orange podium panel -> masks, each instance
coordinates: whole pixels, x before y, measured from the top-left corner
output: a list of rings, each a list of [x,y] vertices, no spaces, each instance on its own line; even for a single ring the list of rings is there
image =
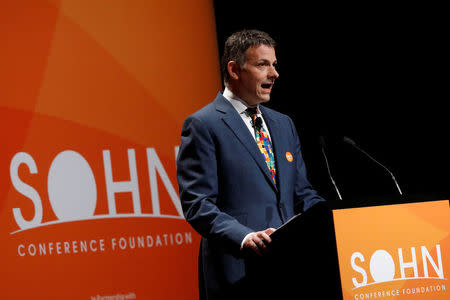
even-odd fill
[[[450,285],[448,279],[450,275],[450,216],[449,201],[435,201],[359,208],[333,210],[343,300],[392,299],[434,299],[450,299]]]

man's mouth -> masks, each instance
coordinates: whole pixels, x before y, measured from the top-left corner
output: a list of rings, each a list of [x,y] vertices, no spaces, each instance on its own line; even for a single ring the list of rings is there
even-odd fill
[[[271,83],[265,83],[261,84],[261,87],[264,89],[270,89],[271,88],[273,84]]]

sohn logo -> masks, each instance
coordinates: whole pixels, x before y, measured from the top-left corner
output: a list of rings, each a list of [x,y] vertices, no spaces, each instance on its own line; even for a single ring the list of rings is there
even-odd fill
[[[146,162],[148,173],[147,179],[150,187],[152,213],[143,213],[141,206],[140,187],[142,183],[138,179],[136,156],[134,149],[127,149],[129,181],[113,181],[113,164],[111,160],[110,150],[103,150],[102,155],[105,183],[100,186],[106,186],[106,194],[108,210],[107,214],[95,214],[97,203],[98,174],[94,174],[88,161],[78,152],[71,150],[62,151],[52,160],[47,177],[47,189],[49,202],[57,220],[43,223],[43,208],[41,196],[45,191],[39,191],[34,187],[22,180],[19,175],[19,168],[23,165],[27,167],[30,174],[45,174],[45,170],[38,170],[36,161],[29,153],[23,152],[16,153],[13,157],[10,164],[10,179],[15,190],[30,200],[35,211],[31,219],[24,218],[20,207],[13,207],[13,216],[20,229],[10,233],[12,234],[29,229],[47,225],[75,221],[110,218],[149,217],[183,219],[182,209],[178,195],[167,174],[154,148],[146,148]],[[176,215],[162,214],[160,207],[157,173],[165,188],[177,213]],[[116,206],[116,193],[131,193],[133,213],[118,213]],[[179,148],[175,147],[175,158]]]
[[[433,247],[433,251],[425,246],[398,248],[389,252],[383,249],[375,250],[367,259],[362,253],[357,251],[352,254],[349,262],[354,272],[354,276],[351,279],[353,286],[353,298],[357,300],[366,299],[400,296],[404,296],[420,294],[424,296],[428,294],[437,294],[446,292],[447,288],[447,279],[444,273],[442,251],[441,246],[438,244]],[[412,281],[413,283],[406,286],[404,285],[405,281]],[[398,285],[403,282],[403,286]],[[369,273],[371,278],[369,281]]]
[[[352,281],[355,289],[369,285],[400,280],[423,279],[441,279],[446,280],[444,274],[441,248],[439,244],[435,246],[436,252],[434,258],[426,246],[420,246],[416,251],[416,247],[411,247],[406,251],[402,248],[397,249],[398,256],[393,257],[390,253],[385,250],[377,250],[371,255],[369,265],[369,271],[373,281],[369,283],[367,271],[363,266],[358,263],[365,262],[365,258],[361,252],[354,252],[351,257],[350,262],[352,269],[362,277],[362,280],[358,280],[357,277],[353,277]],[[408,255],[412,258],[408,262],[404,257],[404,252],[409,251]],[[422,264],[420,270],[418,262],[418,256],[421,257]],[[408,270],[412,271],[412,275],[407,275]],[[397,270],[401,272],[396,276]]]

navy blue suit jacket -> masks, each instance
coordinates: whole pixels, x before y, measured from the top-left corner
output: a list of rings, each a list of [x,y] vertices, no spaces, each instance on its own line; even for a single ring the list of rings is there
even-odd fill
[[[269,129],[276,161],[276,185],[273,181],[267,166],[254,138],[233,106],[219,93],[214,101],[187,118],[183,125],[177,164],[177,177],[182,205],[186,219],[202,237],[199,258],[200,295],[208,295],[208,299],[219,299],[246,277],[245,265],[240,248],[242,240],[248,233],[263,230],[270,227],[277,228],[297,213],[305,210],[323,199],[312,188],[306,177],[305,165],[302,158],[299,139],[293,121],[287,116],[260,105],[260,110]],[[290,153],[293,159],[288,159]]]

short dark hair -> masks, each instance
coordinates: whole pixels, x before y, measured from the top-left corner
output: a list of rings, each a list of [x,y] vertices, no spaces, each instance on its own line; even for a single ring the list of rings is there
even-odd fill
[[[224,82],[227,83],[230,78],[227,67],[229,61],[236,61],[242,67],[246,61],[245,52],[249,47],[255,46],[264,45],[275,48],[276,42],[265,32],[257,30],[242,30],[232,34],[226,41],[225,44],[221,61],[221,70]]]

